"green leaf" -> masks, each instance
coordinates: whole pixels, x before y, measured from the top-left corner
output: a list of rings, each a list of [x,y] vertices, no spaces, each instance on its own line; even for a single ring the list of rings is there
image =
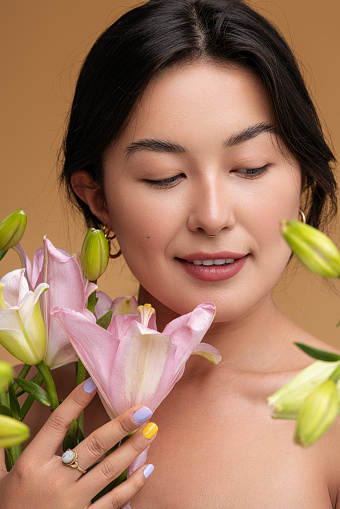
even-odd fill
[[[5,462],[7,471],[9,472],[13,466],[13,464],[11,456],[10,456],[8,448],[6,448],[5,451]]]
[[[0,404],[0,415],[5,415],[11,417],[13,417],[11,412],[10,408],[9,408],[6,406],[2,404]]]
[[[8,388],[9,397],[10,403],[10,408],[13,418],[19,420],[20,416],[20,407],[17,396],[16,396],[12,383],[9,383]]]
[[[18,378],[14,378],[14,381],[26,392],[35,399],[41,403],[46,406],[51,406],[50,398],[45,390],[34,382],[23,379]]]
[[[339,321],[336,326],[336,328],[339,328],[340,326],[340,321]]]
[[[99,493],[91,500],[92,504],[100,498],[104,496],[104,495],[108,493],[127,479],[127,468],[122,474],[110,483]]]
[[[295,342],[296,345],[303,351],[310,356],[314,358],[322,361],[331,362],[335,362],[340,360],[340,355],[330,352],[318,349],[301,343]]]
[[[70,427],[65,437],[63,444],[63,449],[64,453],[67,449],[72,449],[74,448],[85,438],[83,433],[76,419],[73,419]]]
[[[3,249],[5,250],[0,250],[0,261],[2,260],[8,251],[9,250]]]
[[[112,318],[113,310],[111,309],[100,318],[95,323],[105,329],[107,329],[110,323]]]

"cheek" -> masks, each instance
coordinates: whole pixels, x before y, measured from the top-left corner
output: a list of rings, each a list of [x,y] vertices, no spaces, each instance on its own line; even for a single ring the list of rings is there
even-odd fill
[[[115,193],[116,196],[111,196],[108,205],[108,210],[110,215],[112,227],[116,235],[123,253],[128,263],[130,259],[135,258],[142,260],[151,258],[161,251],[164,253],[167,244],[173,236],[177,226],[178,210],[176,211],[173,206],[169,206],[160,199],[161,207],[159,201],[148,199],[147,193],[127,193],[126,190],[124,194],[119,193]]]
[[[283,187],[279,193],[273,193],[269,199],[264,200],[260,208],[261,214],[257,216],[257,225],[254,224],[254,233],[257,243],[258,252],[260,255],[260,262],[262,267],[266,268],[268,274],[268,278],[272,277],[275,284],[284,270],[288,262],[291,255],[291,250],[281,233],[280,224],[283,219],[297,219],[299,214],[299,207],[300,197],[296,190],[295,185],[293,190],[291,185],[289,191],[285,192]]]

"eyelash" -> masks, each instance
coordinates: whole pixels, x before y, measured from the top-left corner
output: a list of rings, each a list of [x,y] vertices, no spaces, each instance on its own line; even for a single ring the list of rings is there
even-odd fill
[[[146,182],[149,186],[157,188],[169,188],[173,187],[179,183],[179,180],[185,176],[183,174],[179,174],[169,178],[160,180],[146,180]]]
[[[178,184],[181,179],[185,177],[182,173],[165,179],[157,180],[146,180],[146,182],[150,187],[154,187],[160,189],[165,188],[169,188],[173,187]],[[269,170],[266,164],[265,166],[258,168],[246,168],[232,171],[236,172],[241,173],[241,178],[250,179],[254,179],[259,177]]]
[[[257,168],[247,168],[235,170],[233,171],[237,172],[241,174],[241,178],[250,179],[254,179],[258,178],[262,175],[268,171],[268,165],[264,165],[263,167]],[[241,172],[246,172],[244,173]]]

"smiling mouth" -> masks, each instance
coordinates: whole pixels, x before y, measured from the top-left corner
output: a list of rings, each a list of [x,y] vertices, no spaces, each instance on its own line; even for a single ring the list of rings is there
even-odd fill
[[[235,261],[235,259],[208,259],[204,260],[184,260],[195,265],[200,266],[200,265],[207,266],[226,266]]]
[[[226,280],[236,275],[244,266],[248,258],[249,254],[243,255],[232,253],[229,254],[235,258],[225,258],[219,257],[213,258],[209,258],[207,254],[203,253],[199,253],[187,256],[191,259],[181,258],[177,258],[187,273],[197,279],[210,282]]]

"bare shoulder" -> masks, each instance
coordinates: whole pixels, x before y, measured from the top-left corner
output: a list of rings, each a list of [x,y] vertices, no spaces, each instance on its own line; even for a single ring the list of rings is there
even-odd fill
[[[310,446],[310,453],[316,456],[321,469],[319,473],[324,472],[325,476],[325,482],[327,485],[333,509],[340,509],[340,416],[338,416],[332,425],[316,444]],[[310,334],[294,324],[293,329],[293,345],[296,349],[296,362],[299,367],[297,372],[315,361],[315,360],[296,347],[294,343],[299,342],[313,347],[322,350],[334,353],[340,354],[340,350],[329,344],[324,342]]]
[[[322,469],[325,473],[326,478],[325,480],[327,485],[332,507],[336,509],[340,509],[340,416],[338,416],[332,425],[320,439],[319,442],[310,446],[311,449],[315,447],[316,455],[319,456],[318,460]]]

